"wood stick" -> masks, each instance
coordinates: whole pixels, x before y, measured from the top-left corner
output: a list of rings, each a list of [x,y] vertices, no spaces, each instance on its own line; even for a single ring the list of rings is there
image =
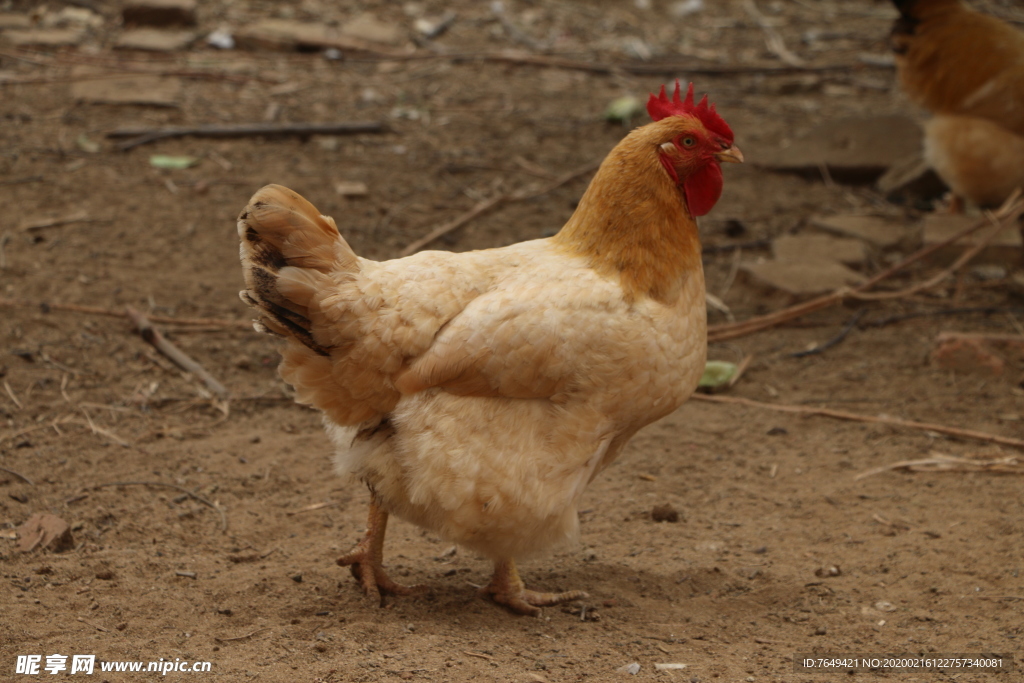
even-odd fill
[[[195,375],[220,399],[229,399],[229,391],[202,367],[201,365],[170,342],[157,330],[143,314],[130,307],[126,307],[126,312],[132,320],[142,337],[181,368]]]
[[[19,478],[30,485],[34,486],[34,482],[32,480],[16,471],[2,466],[0,466],[0,471],[6,472],[10,474]]]
[[[264,631],[269,630],[269,627],[264,627],[250,633],[241,636],[220,638],[221,637],[214,637],[214,640],[221,643],[225,642],[238,641],[247,639],[252,637]]]
[[[789,413],[824,416],[842,420],[869,423],[879,423],[901,428],[935,432],[955,437],[970,439],[1024,449],[1024,440],[990,434],[973,430],[960,429],[937,424],[905,420],[897,418],[864,415],[831,409],[785,404],[772,404],[739,397],[694,393],[690,400],[735,404]]]
[[[515,193],[498,195],[489,199],[480,201],[475,207],[453,220],[436,228],[424,236],[411,243],[400,252],[400,256],[404,257],[416,252],[440,237],[449,233],[485,213],[504,203],[528,200],[548,193],[597,168],[600,162],[589,164],[559,177],[539,190],[528,192],[522,190]]]
[[[840,303],[849,297],[854,297],[868,292],[868,290],[910,265],[953,243],[970,235],[992,224],[994,218],[1002,227],[1017,219],[1024,211],[1024,202],[1020,198],[1020,192],[1015,192],[994,215],[986,217],[944,241],[922,248],[902,261],[876,275],[854,288],[844,288],[784,309],[736,323],[727,323],[709,326],[708,331],[708,341],[712,342],[733,339],[767,329]],[[900,294],[906,296],[906,290]]]
[[[481,201],[471,209],[455,219],[438,227],[406,246],[399,254],[403,257],[413,254],[437,239],[451,232],[502,203],[509,200],[509,196],[502,194]]]
[[[4,180],[0,180],[0,186],[5,186],[29,183],[42,181],[45,176],[39,175],[29,176],[18,178]]]
[[[306,136],[318,134],[329,135],[357,133],[377,133],[386,131],[386,127],[380,122],[363,121],[357,122],[281,124],[271,123],[257,123],[195,126],[196,127],[132,128],[115,129],[106,133],[108,138],[132,138],[116,145],[117,149],[125,151],[140,145],[168,138],[189,136],[204,137],[294,136]]]
[[[21,299],[12,299],[0,298],[0,307],[16,307],[37,308],[47,313],[53,310],[58,310],[122,318],[130,317],[125,311],[115,310],[99,307],[74,304],[39,302]],[[148,319],[153,322],[169,324],[192,325],[202,325],[220,327],[232,327],[242,329],[253,330],[251,321],[218,319],[212,318],[180,318],[164,316],[148,315]]]
[[[90,218],[87,214],[81,213],[57,218],[28,221],[20,226],[19,230],[26,232],[38,230],[45,228],[56,227],[76,223],[113,222],[109,219]]]
[[[445,57],[455,62],[466,61],[482,61],[583,71],[600,74],[628,73],[634,75],[675,75],[681,73],[696,75],[787,74],[805,73],[849,72],[851,64],[797,65],[790,64],[780,65],[701,65],[690,62],[638,63],[604,63],[574,60],[555,56],[539,55],[510,50],[500,52],[441,55],[417,55],[413,58]],[[893,69],[892,64],[863,64],[862,67]]]
[[[913,471],[978,471],[1013,474],[1024,474],[1024,467],[1017,458],[1009,457],[985,460],[952,456],[938,453],[933,453],[930,457],[923,459],[900,461],[868,470],[854,477],[855,481],[884,472],[896,469],[907,469]]]
[[[219,514],[221,523],[221,531],[226,533],[227,525],[227,518],[225,513],[222,508],[207,498],[196,493],[184,487],[174,484],[162,482],[144,481],[127,481],[123,482],[112,482],[85,487],[83,490],[92,490],[109,487],[120,486],[146,486],[172,488],[186,494],[197,501],[214,509]]]

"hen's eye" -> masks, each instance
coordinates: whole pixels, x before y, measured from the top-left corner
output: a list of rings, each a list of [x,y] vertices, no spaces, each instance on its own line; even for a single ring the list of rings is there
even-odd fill
[[[685,136],[681,141],[683,146],[688,148],[693,147],[696,143],[695,137],[689,136]]]

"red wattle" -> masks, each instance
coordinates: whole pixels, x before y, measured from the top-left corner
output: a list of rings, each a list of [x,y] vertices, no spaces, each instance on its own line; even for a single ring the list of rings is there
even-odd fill
[[[720,165],[716,162],[712,161],[698,171],[689,176],[683,183],[683,188],[688,206],[692,216],[702,216],[708,213],[714,206],[720,197],[723,189],[723,176]]]

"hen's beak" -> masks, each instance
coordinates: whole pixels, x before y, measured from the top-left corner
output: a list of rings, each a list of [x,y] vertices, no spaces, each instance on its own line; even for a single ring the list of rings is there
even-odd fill
[[[714,155],[719,162],[726,163],[744,163],[744,156],[737,146],[732,146]]]

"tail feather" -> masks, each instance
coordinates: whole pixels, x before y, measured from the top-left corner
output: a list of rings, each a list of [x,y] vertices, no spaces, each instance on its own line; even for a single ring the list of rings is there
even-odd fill
[[[358,258],[342,237],[332,219],[321,215],[311,203],[293,191],[278,185],[268,185],[257,192],[240,215],[237,224],[241,245],[240,252],[247,289],[239,293],[242,300],[260,311],[257,327],[276,334],[294,338],[319,355],[327,356],[330,352],[313,336],[310,307],[318,291],[329,281],[328,277],[347,272],[354,275],[359,269]]]

